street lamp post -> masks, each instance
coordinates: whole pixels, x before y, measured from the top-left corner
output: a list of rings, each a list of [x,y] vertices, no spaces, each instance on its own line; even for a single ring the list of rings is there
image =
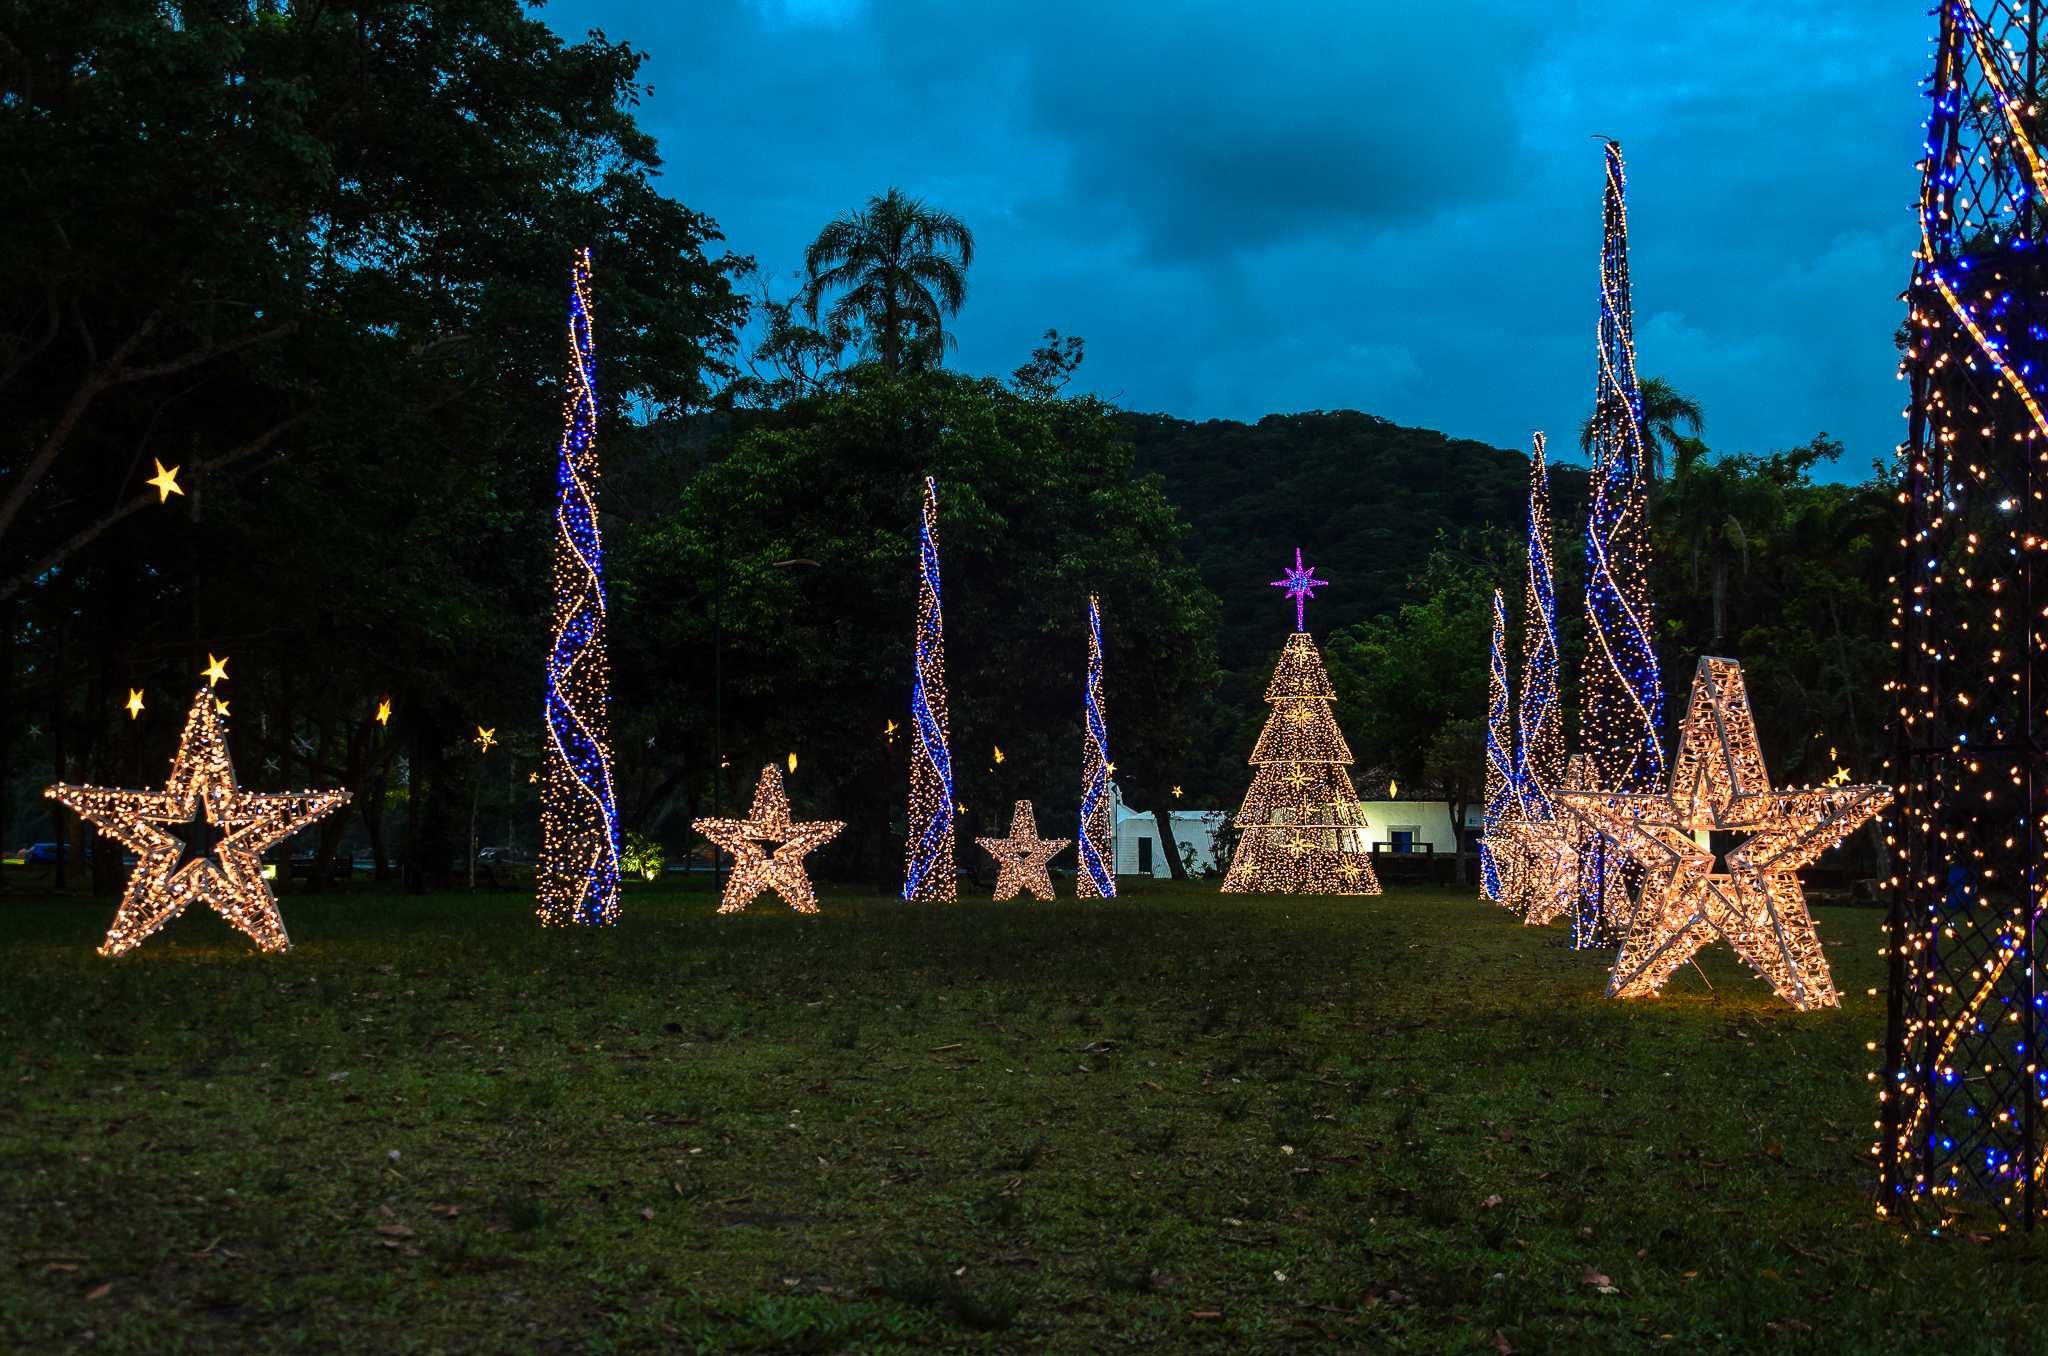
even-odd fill
[[[722,790],[724,763],[722,748],[722,601],[725,584],[721,556],[714,573],[714,817],[722,817]],[[820,562],[806,558],[791,558],[764,565],[733,581],[737,586],[769,570],[799,566],[820,568]],[[715,888],[719,883],[720,854],[715,846],[711,855]]]

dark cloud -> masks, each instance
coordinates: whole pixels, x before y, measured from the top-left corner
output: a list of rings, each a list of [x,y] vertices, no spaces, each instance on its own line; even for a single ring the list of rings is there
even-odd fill
[[[1848,442],[1854,475],[1903,435],[1890,339],[1908,269],[1930,19],[1909,9],[1802,3],[1409,6],[1383,3],[937,3],[927,0],[570,0],[541,12],[565,36],[596,27],[648,50],[656,95],[641,112],[670,162],[666,190],[719,219],[735,248],[787,273],[824,220],[890,183],[941,202],[974,225],[982,248],[959,333],[963,366],[1007,372],[1050,324],[1089,338],[1085,380],[1128,405],[1200,418],[1347,406],[1512,446],[1540,427],[1562,444],[1591,400],[1601,171],[1596,132],[1619,136],[1629,157],[1639,364],[1703,398],[1714,446],[1759,452],[1828,431]]]

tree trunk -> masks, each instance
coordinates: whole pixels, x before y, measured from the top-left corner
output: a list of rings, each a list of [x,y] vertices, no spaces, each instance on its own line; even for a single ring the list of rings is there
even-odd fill
[[[1855,708],[1855,697],[1846,654],[1846,643],[1839,620],[1836,600],[1831,592],[1827,598],[1828,608],[1838,655],[1838,665],[1842,671],[1846,712],[1849,722],[1852,745],[1859,759],[1863,751]],[[1865,827],[1874,852],[1874,859],[1880,874],[1885,874],[1889,865],[1889,853],[1881,828],[1882,815],[1867,820]]]
[[[1718,644],[1725,634],[1726,586],[1726,562],[1717,550],[1712,556],[1710,568],[1712,593],[1713,643]]]
[[[1461,887],[1467,884],[1466,862],[1467,856],[1464,822],[1469,805],[1469,799],[1446,799],[1451,815],[1455,855],[1455,883]]]
[[[1148,783],[1151,788],[1154,807],[1153,816],[1160,833],[1160,840],[1167,857],[1171,879],[1186,882],[1188,875],[1179,851],[1179,844],[1172,822],[1164,770],[1154,767],[1149,770]]]

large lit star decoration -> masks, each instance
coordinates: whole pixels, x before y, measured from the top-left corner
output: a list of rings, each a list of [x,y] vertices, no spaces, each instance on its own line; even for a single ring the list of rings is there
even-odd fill
[[[802,858],[836,836],[845,826],[840,822],[791,823],[789,803],[780,767],[772,762],[763,768],[749,820],[706,818],[693,821],[692,828],[732,855],[732,864],[719,913],[742,913],[750,902],[761,894],[772,890],[799,913],[818,913],[815,896],[802,864]]]
[[[216,657],[209,653],[208,665],[201,675],[211,689],[217,682],[227,680],[226,665],[228,661],[227,657]]]
[[[132,720],[137,719],[145,707],[142,690],[136,689],[130,689],[125,708],[128,712]]]
[[[1700,661],[1668,793],[1653,795],[1558,790],[1554,797],[1638,864],[1645,873],[1643,893],[1613,969],[1609,997],[1653,996],[1675,970],[1718,934],[1792,1006],[1801,1011],[1840,1005],[1795,873],[1890,804],[1891,790],[1879,785],[1822,786],[1773,792],[1769,787],[1739,662],[1705,656]],[[1714,873],[1715,854],[1694,839],[1699,831],[1748,831],[1752,836],[1724,854],[1726,873]]]
[[[976,843],[991,854],[999,864],[999,873],[992,897],[998,900],[1013,899],[1027,891],[1039,900],[1052,900],[1054,895],[1048,868],[1049,860],[1072,841],[1065,839],[1040,839],[1036,833],[1034,810],[1029,800],[1015,802],[1009,836],[1005,838],[976,838]]]
[[[350,800],[347,791],[251,793],[238,788],[222,733],[217,705],[203,688],[195,696],[166,788],[156,793],[61,784],[48,789],[45,796],[64,804],[138,857],[127,891],[99,954],[112,957],[131,950],[195,902],[207,903],[266,951],[283,951],[290,945],[271,891],[262,874],[260,853]]]
[[[144,483],[159,490],[160,504],[166,502],[172,494],[184,495],[184,490],[177,484],[176,477],[181,467],[165,468],[160,459],[154,459],[158,476]]]
[[[1317,586],[1327,586],[1330,582],[1313,578],[1313,567],[1303,567],[1301,550],[1297,548],[1295,565],[1291,570],[1283,567],[1284,579],[1272,582],[1271,586],[1286,588],[1289,597],[1297,604],[1297,631],[1305,631],[1305,599],[1313,599],[1313,588]]]

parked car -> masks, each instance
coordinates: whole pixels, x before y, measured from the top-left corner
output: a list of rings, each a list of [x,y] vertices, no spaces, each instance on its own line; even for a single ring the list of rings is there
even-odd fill
[[[21,861],[24,866],[54,866],[61,859],[68,860],[68,845],[57,843],[40,843],[29,846],[21,850]],[[86,848],[84,860],[89,864],[93,861],[91,848]]]

